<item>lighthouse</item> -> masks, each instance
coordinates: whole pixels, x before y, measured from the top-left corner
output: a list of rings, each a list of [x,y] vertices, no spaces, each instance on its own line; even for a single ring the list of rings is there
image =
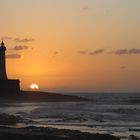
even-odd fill
[[[20,81],[17,79],[9,79],[7,78],[6,67],[6,48],[4,43],[3,40],[0,44],[0,99],[6,98],[7,99],[15,98],[16,97],[20,95]]]
[[[5,54],[6,48],[3,41],[2,40],[0,47],[0,80],[6,80],[7,79],[6,68],[6,61]]]

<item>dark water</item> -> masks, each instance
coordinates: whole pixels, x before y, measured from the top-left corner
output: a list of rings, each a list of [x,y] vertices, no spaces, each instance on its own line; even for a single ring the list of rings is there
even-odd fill
[[[16,127],[21,127],[30,125],[41,126],[47,127],[48,126],[59,128],[74,129],[86,132],[97,133],[95,132],[102,133],[106,133],[111,134],[122,137],[122,139],[128,139],[129,135],[133,134],[138,137],[140,137],[140,132],[136,131],[129,131],[129,129],[140,129],[140,102],[137,100],[140,100],[140,94],[132,93],[126,94],[116,94],[118,93],[112,94],[96,94],[81,93],[75,95],[89,98],[94,100],[90,102],[69,102],[65,103],[63,102],[59,103],[54,102],[44,103],[5,103],[5,105],[0,107],[0,113],[12,114],[13,115],[21,116],[24,120],[22,124],[17,124]]]

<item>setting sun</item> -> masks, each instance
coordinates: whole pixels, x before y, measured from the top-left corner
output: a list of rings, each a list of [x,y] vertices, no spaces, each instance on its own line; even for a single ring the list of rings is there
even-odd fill
[[[31,84],[30,87],[31,89],[35,90],[39,89],[39,86],[36,84]]]

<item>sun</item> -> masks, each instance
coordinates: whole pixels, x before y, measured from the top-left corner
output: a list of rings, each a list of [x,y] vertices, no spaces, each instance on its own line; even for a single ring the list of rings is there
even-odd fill
[[[31,84],[30,87],[32,90],[38,90],[39,88],[40,87],[36,84]]]

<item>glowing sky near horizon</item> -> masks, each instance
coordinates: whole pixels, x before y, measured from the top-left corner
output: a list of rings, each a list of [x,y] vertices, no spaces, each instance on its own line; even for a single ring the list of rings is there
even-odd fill
[[[140,92],[140,27],[140,0],[0,0],[0,37],[3,38],[7,48],[7,72],[9,78],[19,78],[21,81],[21,89],[29,89],[29,85],[33,83],[37,83],[41,90],[47,91],[68,92],[78,91],[99,92],[116,92],[120,91],[125,92]]]

